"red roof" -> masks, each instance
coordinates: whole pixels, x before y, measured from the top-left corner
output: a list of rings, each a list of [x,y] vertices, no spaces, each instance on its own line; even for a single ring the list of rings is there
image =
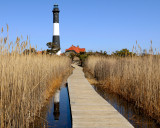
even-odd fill
[[[42,54],[42,51],[37,51],[37,54]]]
[[[75,51],[76,53],[85,52],[86,51],[85,48],[79,48],[79,46],[77,46],[77,47],[72,45],[70,48],[65,50],[66,51]]]

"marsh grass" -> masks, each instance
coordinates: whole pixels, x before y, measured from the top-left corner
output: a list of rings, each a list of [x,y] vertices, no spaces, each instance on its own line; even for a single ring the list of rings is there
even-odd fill
[[[129,101],[134,101],[135,105],[141,108],[149,115],[154,118],[159,122],[160,122],[160,56],[158,55],[150,55],[146,56],[124,57],[112,57],[92,56],[88,57],[88,58],[85,63],[85,68],[86,68],[92,73],[99,83],[104,84],[100,87],[108,89],[113,92],[117,93],[122,96]]]
[[[4,32],[3,28],[1,29],[0,44],[0,127],[4,128],[17,127],[29,127],[29,123],[34,120],[35,116],[39,113],[36,113],[43,107],[44,103],[54,91],[57,86],[61,83],[66,72],[70,67],[70,59],[67,57],[61,56],[45,55],[47,54],[39,55],[30,53],[29,55],[23,54],[24,49],[29,48],[31,49],[31,45],[29,43],[28,36],[26,41],[22,41],[21,42],[22,38],[17,37],[16,43],[9,42],[8,32],[6,37],[3,37],[2,33]],[[8,31],[8,25],[7,27],[7,33]]]

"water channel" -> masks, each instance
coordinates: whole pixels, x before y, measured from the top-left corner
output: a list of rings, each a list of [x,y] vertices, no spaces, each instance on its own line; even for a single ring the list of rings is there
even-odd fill
[[[116,94],[110,92],[106,90],[105,91],[100,88],[97,86],[92,86],[95,90],[98,93],[108,102],[122,115],[136,128],[160,128],[160,124],[157,124],[156,121],[151,118],[146,116],[140,109],[136,108],[134,104],[132,103],[127,102],[125,99]]]
[[[68,87],[66,86],[62,86],[59,91],[58,89],[55,94],[50,103],[50,108],[48,112],[47,113],[47,117],[46,119],[49,123],[48,127],[59,128],[71,128],[72,126],[71,121],[71,117],[70,106],[68,94]]]
[[[38,127],[49,128],[72,128],[72,118],[70,110],[70,106],[68,92],[68,87],[66,83],[65,85],[61,86],[61,88],[56,91],[55,95],[51,98],[48,106],[46,106],[46,108],[44,112],[44,116],[45,120],[44,121],[40,120],[38,122]],[[125,99],[116,94],[110,92],[106,90],[105,91],[100,88],[97,86],[92,86],[95,90],[98,93],[108,102],[120,113],[136,128],[160,128],[160,125],[156,123],[156,121],[151,118],[147,117],[141,110],[136,108],[134,104],[132,103],[127,102]],[[37,125],[34,126],[37,127]]]
[[[72,128],[72,122],[70,108],[69,98],[68,93],[68,88],[66,83],[65,85],[61,86],[61,88],[57,90],[52,98],[50,99],[49,103],[50,104],[46,106],[43,112],[43,118],[45,119],[39,119],[35,122],[34,127],[37,128]]]

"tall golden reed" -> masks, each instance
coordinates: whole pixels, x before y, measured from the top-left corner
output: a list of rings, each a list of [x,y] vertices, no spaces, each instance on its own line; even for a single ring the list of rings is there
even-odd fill
[[[121,95],[127,99],[128,100],[130,100],[134,101],[137,106],[143,108],[147,113],[148,114],[156,119],[160,122],[160,56],[156,55],[151,55],[147,56],[129,57],[123,58],[117,57],[113,57],[91,56],[87,58],[85,65],[95,77],[96,79],[102,83],[104,84],[101,86]]]
[[[27,40],[20,43],[21,39],[17,37],[15,44],[11,42],[10,44],[8,34],[4,39],[2,35],[3,31],[3,27],[1,30],[0,43],[0,127],[8,128],[12,127],[16,128],[17,127],[29,127],[29,123],[34,120],[34,119],[38,114],[37,112],[41,109],[47,97],[50,90],[54,86],[57,79],[61,79],[64,74],[70,67],[70,60],[68,57],[48,55],[44,54],[45,55],[28,54],[30,55],[23,54],[24,49],[28,47],[29,42],[27,37]],[[8,32],[8,25],[7,30]]]

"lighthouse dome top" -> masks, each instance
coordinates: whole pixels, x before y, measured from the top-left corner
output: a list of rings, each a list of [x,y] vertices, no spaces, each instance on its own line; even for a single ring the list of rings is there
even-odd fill
[[[58,4],[56,4],[55,3],[54,8],[58,8]]]
[[[58,12],[59,13],[60,12],[58,6],[58,4],[55,4],[53,10],[54,13]]]

